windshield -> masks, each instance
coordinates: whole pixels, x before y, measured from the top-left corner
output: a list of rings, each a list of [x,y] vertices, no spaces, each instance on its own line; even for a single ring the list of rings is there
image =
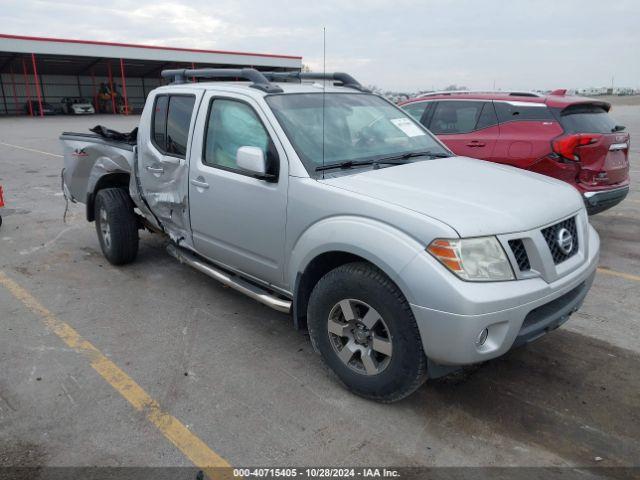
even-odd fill
[[[346,162],[359,162],[415,152],[428,152],[437,155],[446,155],[450,153],[417,123],[402,111],[375,95],[355,93],[328,93],[324,95],[324,145],[323,141],[323,93],[297,94],[271,95],[266,99],[299,156],[309,171],[315,173],[316,168],[327,164]]]

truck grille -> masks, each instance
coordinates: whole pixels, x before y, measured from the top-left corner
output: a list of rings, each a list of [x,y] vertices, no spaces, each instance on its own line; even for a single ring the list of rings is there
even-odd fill
[[[520,271],[529,271],[531,267],[527,253],[522,240],[520,239],[513,239],[508,242],[509,245],[517,262]]]
[[[579,245],[575,217],[573,217],[541,230],[541,232],[551,252],[553,260],[556,265],[563,262],[577,253]],[[559,233],[562,229],[566,229],[571,234],[572,240],[571,249],[568,251],[563,251],[558,238]]]

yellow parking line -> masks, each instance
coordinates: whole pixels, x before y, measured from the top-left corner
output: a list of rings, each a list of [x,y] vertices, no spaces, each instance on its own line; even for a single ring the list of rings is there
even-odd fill
[[[26,290],[0,271],[0,285],[4,286],[12,295],[23,303],[31,311],[42,319],[47,328],[54,332],[66,345],[87,357],[92,367],[121,395],[137,410],[145,413],[147,419],[172,443],[199,468],[203,470],[210,478],[229,477],[229,463],[211,449],[176,418],[162,410],[161,406],[130,377],[96,348],[93,344],[81,337],[79,333],[69,325],[59,319]]]
[[[622,272],[620,272],[603,267],[599,267],[597,270],[601,273],[622,278],[629,280],[640,282],[640,276]]]
[[[0,142],[0,145],[8,146],[9,147],[23,150],[36,153],[50,156],[58,158],[63,158],[63,155],[58,154],[54,154],[52,153],[39,150],[16,145],[3,142]]]

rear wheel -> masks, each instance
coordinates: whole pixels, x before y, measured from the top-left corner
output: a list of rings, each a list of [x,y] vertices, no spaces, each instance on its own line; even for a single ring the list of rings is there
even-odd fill
[[[312,341],[325,362],[345,385],[348,389],[361,396],[383,402],[397,401],[412,393],[426,380],[426,358],[422,348],[421,338],[410,306],[396,285],[378,269],[364,262],[342,265],[327,274],[317,283],[311,295],[308,308],[308,326]]]
[[[132,202],[127,192],[119,188],[109,188],[98,191],[95,201],[95,221],[97,234],[103,254],[112,265],[121,265],[133,262],[137,255],[139,241],[138,230],[138,223],[134,211]]]

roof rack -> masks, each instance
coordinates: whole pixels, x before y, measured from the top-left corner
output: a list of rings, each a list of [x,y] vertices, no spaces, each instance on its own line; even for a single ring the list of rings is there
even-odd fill
[[[292,79],[301,81],[306,80],[329,80],[339,82],[341,86],[352,88],[365,92],[369,91],[350,75],[342,72],[328,73],[324,73],[300,72],[296,71],[290,72],[277,72],[273,71],[265,72],[261,72],[253,68],[231,69],[200,68],[202,69],[178,69],[162,70],[161,77],[170,79],[172,83],[179,84],[186,83],[188,78],[225,78],[244,79],[252,82],[251,87],[270,93],[281,93],[283,90],[278,86],[271,83],[271,81],[284,81]]]
[[[163,78],[171,79],[172,83],[177,84],[185,83],[187,78],[231,78],[248,80],[252,82],[251,87],[270,93],[280,93],[283,91],[279,86],[271,84],[265,75],[259,71],[253,68],[233,69],[200,68],[202,69],[177,69],[163,70],[161,74]]]
[[[419,95],[420,98],[424,97],[440,95],[447,95],[470,94],[503,94],[511,96],[538,97],[544,96],[535,92],[525,91],[513,91],[491,90],[478,90],[474,91],[470,90],[455,90],[453,91],[442,91],[430,92]]]
[[[357,80],[347,73],[341,72],[326,73],[304,72],[262,72],[264,76],[273,81],[293,79],[301,82],[304,80],[327,80],[340,82],[340,86],[351,88],[365,92],[369,92],[369,90],[362,86]]]

